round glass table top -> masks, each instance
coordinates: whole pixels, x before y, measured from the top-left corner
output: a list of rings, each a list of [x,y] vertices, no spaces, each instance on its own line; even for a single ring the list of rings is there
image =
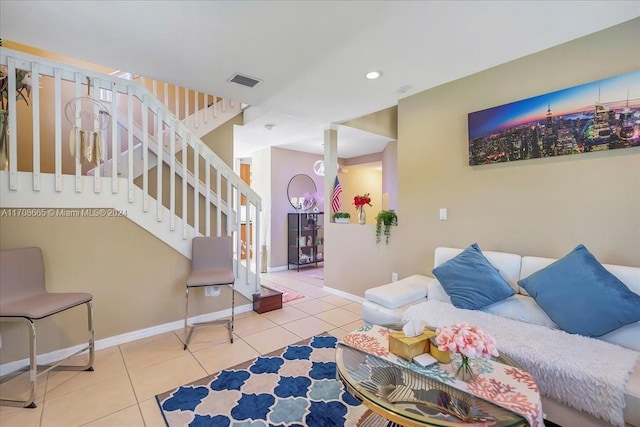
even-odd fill
[[[403,426],[494,426],[503,427],[526,426],[527,422],[519,415],[498,406],[457,389],[449,385],[401,366],[351,347],[340,344],[336,352],[337,375],[349,392],[377,415]],[[499,356],[496,360],[502,363],[518,367],[516,363],[505,356]],[[378,425],[374,421],[368,420],[363,425]]]

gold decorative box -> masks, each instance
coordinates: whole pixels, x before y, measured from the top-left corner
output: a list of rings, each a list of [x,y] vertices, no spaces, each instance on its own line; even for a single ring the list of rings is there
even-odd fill
[[[451,362],[451,356],[450,352],[440,350],[435,342],[435,338],[430,338],[430,348],[429,352],[439,363],[447,364]]]
[[[412,361],[413,357],[417,356],[417,355],[429,352],[429,338],[436,335],[434,331],[425,329],[425,331],[420,335],[412,337],[406,337],[402,331],[394,332],[389,335],[389,351],[394,354],[408,361]]]

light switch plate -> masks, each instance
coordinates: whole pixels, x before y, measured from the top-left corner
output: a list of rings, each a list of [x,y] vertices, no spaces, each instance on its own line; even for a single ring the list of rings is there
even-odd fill
[[[445,208],[440,208],[439,211],[439,219],[442,220],[447,220],[447,209]]]

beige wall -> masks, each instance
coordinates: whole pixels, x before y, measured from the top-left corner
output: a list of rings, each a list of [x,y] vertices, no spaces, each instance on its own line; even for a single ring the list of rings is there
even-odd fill
[[[349,225],[336,231],[336,223],[327,228],[325,284],[361,296],[366,288],[390,281],[390,271],[398,271],[401,278],[416,273],[431,274],[434,248],[438,246],[464,247],[477,241],[483,249],[559,258],[581,243],[585,244],[601,262],[640,266],[640,147],[612,151],[474,167],[467,166],[467,113],[631,71],[640,67],[640,18],[414,95],[400,101],[398,111],[399,226],[392,230],[390,246],[375,245],[373,227]],[[449,220],[438,221],[438,208],[448,208]]]
[[[190,270],[189,260],[126,218],[19,218],[1,217],[0,222],[0,250],[38,245],[43,250],[47,288],[50,292],[68,292],[79,291],[92,293],[94,297],[94,320],[96,340],[181,320],[184,312],[184,284]],[[68,312],[38,322],[38,352],[43,353],[82,343],[86,338],[86,309],[77,308]],[[28,357],[27,329],[21,325],[1,322],[0,326],[3,342],[0,359],[4,363]],[[190,315],[219,311],[230,307],[230,290],[226,288],[220,298],[205,298],[198,290],[192,296]],[[249,303],[244,297],[236,293],[236,305]]]
[[[356,119],[347,121],[341,124],[392,138],[397,138],[398,112],[397,105]]]
[[[382,177],[382,190],[384,203],[381,207],[386,210],[391,209],[397,209],[398,205],[398,146],[397,141],[389,142],[382,153],[382,168],[383,172]]]
[[[233,168],[234,166],[233,136],[234,126],[237,125],[243,125],[244,116],[242,112],[201,138],[201,140],[225,162],[229,167]]]
[[[353,202],[356,195],[362,196],[368,192],[371,199],[371,206],[365,205],[364,209],[366,214],[366,224],[375,224],[375,218],[378,211],[382,210],[382,175],[381,162],[359,165],[348,167],[348,173],[340,173],[338,174],[343,190],[341,197],[342,212],[347,212],[351,214],[350,223],[358,224],[358,216],[356,208]]]
[[[37,56],[81,68],[92,70],[101,73],[108,74],[114,71],[115,69],[92,63],[80,60],[67,56],[19,43],[8,40],[3,40],[1,45],[5,48],[14,50]]]

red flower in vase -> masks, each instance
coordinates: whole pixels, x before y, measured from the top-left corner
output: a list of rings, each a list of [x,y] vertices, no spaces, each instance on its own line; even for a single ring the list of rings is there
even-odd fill
[[[371,199],[369,195],[371,193],[365,193],[365,194],[361,196],[357,195],[354,198],[354,204],[358,210],[362,208],[365,204],[366,205],[372,206],[370,202],[371,202]]]

